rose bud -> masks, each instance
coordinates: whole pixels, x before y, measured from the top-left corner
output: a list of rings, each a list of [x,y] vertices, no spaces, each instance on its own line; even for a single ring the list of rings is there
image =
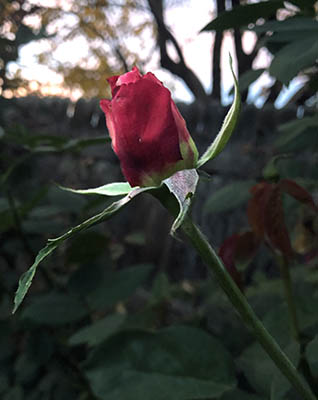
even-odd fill
[[[150,72],[143,76],[135,66],[132,71],[119,76],[114,76],[108,79],[112,93],[112,100],[101,99],[100,105],[106,116],[106,122],[112,142],[112,146],[120,161],[123,174],[131,186],[157,186],[165,179],[180,170],[194,168],[197,162],[198,154],[196,147],[188,131],[184,120],[172,99],[170,91]]]

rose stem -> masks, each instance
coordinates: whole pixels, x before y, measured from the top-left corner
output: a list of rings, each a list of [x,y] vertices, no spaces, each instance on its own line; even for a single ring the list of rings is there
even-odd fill
[[[189,217],[186,217],[182,226],[183,230],[188,237],[191,243],[207,266],[209,270],[217,279],[220,285],[232,304],[238,312],[245,323],[254,333],[257,339],[267,353],[276,365],[289,381],[292,385],[302,396],[303,400],[318,400],[310,390],[302,377],[274,339],[265,328],[250,306],[243,294],[229,275],[222,262],[197,226],[192,221]]]

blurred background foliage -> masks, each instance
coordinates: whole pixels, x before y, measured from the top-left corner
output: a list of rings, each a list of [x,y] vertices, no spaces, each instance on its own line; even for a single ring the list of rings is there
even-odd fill
[[[128,41],[134,38],[139,47],[139,51],[145,47],[144,42],[153,40],[154,34],[154,25],[144,3],[129,0],[118,2],[101,1],[57,2],[51,7],[44,7],[28,1],[4,1],[2,3],[2,21],[1,44],[3,51],[3,57],[1,53],[3,76],[7,78],[2,82],[2,90],[19,87],[19,70],[11,77],[6,74],[8,63],[17,60],[19,48],[29,42],[41,40],[42,50],[37,54],[38,62],[46,65],[50,68],[63,76],[64,86],[73,89],[80,89],[82,94],[87,97],[101,96],[105,95],[105,87],[97,84],[115,73],[124,73],[137,63],[141,68],[150,56],[153,49],[148,49],[149,53],[143,60],[138,55],[138,50],[134,51]],[[71,43],[78,39],[82,41],[83,54],[77,54],[77,60],[70,59],[65,63],[58,60],[53,54],[64,43]],[[42,85],[37,81],[40,93]],[[81,50],[81,45],[76,44]]]
[[[248,2],[236,0],[210,2],[215,16],[203,30],[211,32],[213,89],[207,92],[195,72],[189,69],[182,53],[182,48],[165,23],[165,13],[176,2],[148,1],[97,2],[93,1],[63,2],[47,7],[24,1],[0,1],[0,72],[2,92],[0,99],[1,188],[0,195],[0,394],[4,400],[77,399],[133,400],[138,399],[167,400],[217,399],[226,400],[299,399],[244,327],[196,255],[182,243],[169,238],[170,218],[154,199],[146,196],[137,199],[111,221],[97,226],[64,245],[41,266],[26,301],[15,315],[11,315],[13,297],[19,277],[28,267],[48,238],[56,236],[103,209],[108,200],[95,196],[85,198],[59,189],[56,184],[79,188],[95,187],[109,182],[122,180],[118,161],[112,151],[105,129],[105,121],[95,96],[104,96],[100,82],[110,75],[124,72],[136,64],[145,72],[148,60],[156,52],[160,65],[183,80],[196,100],[191,104],[180,103],[179,107],[201,152],[206,148],[220,127],[227,109],[220,104],[222,90],[220,52],[225,32],[230,32],[234,39],[243,104],[239,125],[227,149],[203,170],[192,215],[219,250],[225,264],[265,324],[306,378],[317,396],[318,390],[318,277],[317,273],[318,241],[317,195],[318,191],[317,38],[317,2],[310,0]],[[44,40],[48,48],[39,55],[40,60],[63,75],[65,86],[82,89],[83,97],[75,103],[66,98],[44,97],[38,85],[38,96],[20,96],[30,92],[29,84],[19,72],[11,74],[9,62],[16,61],[23,44]],[[61,43],[79,35],[89,43],[89,57],[76,63],[59,64],[52,55]],[[268,73],[273,79],[272,87],[263,88],[264,106],[259,109],[248,103],[248,90],[261,75]],[[299,335],[294,334],[284,293],[284,264],[291,276]],[[288,83],[296,80],[301,84],[283,108],[278,110],[273,105]],[[128,37],[135,37],[150,49],[143,59],[128,46]],[[260,49],[272,55],[268,68],[253,69]],[[256,34],[254,48],[248,55],[241,45],[248,30]],[[172,58],[169,46],[173,46],[179,57]]]

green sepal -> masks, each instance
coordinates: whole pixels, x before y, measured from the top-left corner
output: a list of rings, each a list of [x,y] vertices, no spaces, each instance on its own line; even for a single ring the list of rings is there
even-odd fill
[[[185,170],[179,171],[169,178],[163,181],[163,185],[156,190],[152,190],[150,194],[154,195],[170,213],[175,219],[169,233],[177,239],[176,233],[183,223],[192,203],[198,181],[198,175],[195,169],[190,170]]]
[[[132,188],[128,182],[114,182],[112,183],[106,184],[96,188],[84,189],[75,189],[64,187],[59,185],[59,187],[63,190],[68,191],[79,194],[95,194],[107,196],[116,196],[125,195],[131,192],[133,188]]]
[[[238,82],[234,73],[232,63],[232,58],[230,54],[230,67],[234,81],[234,100],[232,105],[225,118],[221,129],[211,145],[208,148],[198,161],[197,168],[201,167],[203,165],[210,160],[216,157],[223,150],[231,136],[238,120],[240,110],[241,102],[238,85]]]
[[[181,226],[188,212],[191,205],[198,181],[198,175],[195,169],[187,170],[180,171],[164,181],[164,183],[168,188],[170,192],[176,199],[179,205],[179,210],[176,219],[175,219],[170,232],[172,236],[175,236],[177,231]]]

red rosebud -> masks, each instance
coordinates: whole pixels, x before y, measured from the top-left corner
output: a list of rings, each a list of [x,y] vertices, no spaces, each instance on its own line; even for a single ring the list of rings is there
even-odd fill
[[[112,142],[112,146],[120,161],[122,172],[131,186],[157,186],[165,179],[180,170],[194,168],[197,162],[198,154],[196,147],[188,131],[184,120],[172,99],[170,91],[150,72],[143,76],[135,66],[132,71],[120,76],[114,76],[108,79],[112,93],[112,100],[101,99],[100,105],[106,116],[106,122]]]

